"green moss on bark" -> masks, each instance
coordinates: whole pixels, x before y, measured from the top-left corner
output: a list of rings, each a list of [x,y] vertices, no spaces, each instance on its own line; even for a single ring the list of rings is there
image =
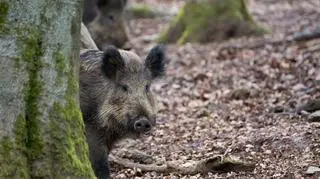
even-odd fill
[[[68,20],[70,20],[70,27],[58,23],[55,17],[54,8],[50,8],[49,4],[43,3],[36,4],[36,7],[45,8],[42,10],[38,10],[31,15],[34,19],[29,21],[23,17],[26,13],[18,11],[25,8],[28,12],[33,6],[32,2],[22,1],[18,3],[14,1],[8,5],[8,1],[0,4],[0,33],[15,40],[19,50],[12,59],[14,62],[14,68],[19,69],[24,74],[26,79],[25,84],[20,84],[24,87],[23,96],[23,101],[25,105],[25,111],[15,120],[14,135],[1,138],[0,143],[0,178],[77,178],[95,178],[89,161],[88,150],[84,133],[84,126],[77,100],[78,89],[77,68],[75,65],[79,56],[79,46],[77,42],[79,37],[80,27],[80,13],[72,16],[72,20],[67,15],[66,11],[62,11]],[[71,28],[63,37],[70,39],[70,30],[72,35],[73,41],[69,40],[63,44],[64,40],[52,38],[51,35],[52,28],[66,29]],[[42,77],[44,70],[57,71],[56,83],[52,82],[50,78],[46,81],[47,77]],[[47,97],[52,95],[52,89],[47,89],[53,85],[56,85],[58,95],[53,99],[51,98],[46,102]],[[17,21],[8,21],[7,14],[12,12],[17,16]],[[66,2],[53,2],[53,4],[58,3],[57,7]],[[72,56],[69,60],[64,54]],[[42,39],[51,39],[51,41],[45,41]],[[48,62],[48,57],[53,62]],[[76,9],[80,12],[79,8],[71,7]],[[55,101],[53,107],[51,101]],[[61,7],[57,9],[62,9],[65,7]],[[32,24],[28,22],[37,22]]]
[[[29,178],[28,175],[28,171],[26,168],[27,158],[23,156],[23,154],[17,148],[16,142],[11,140],[7,137],[3,137],[0,143],[0,155],[6,157],[1,160],[0,167],[1,167],[0,178],[5,179],[19,179],[23,178],[24,179]]]
[[[15,139],[17,147],[21,152],[26,153],[27,151],[25,143],[28,140],[27,135],[26,120],[24,116],[23,115],[19,115],[16,121],[14,130],[15,136],[16,139]]]
[[[1,33],[4,29],[7,19],[8,10],[9,6],[7,2],[0,2],[0,31]]]
[[[42,92],[43,82],[39,79],[41,70],[44,66],[42,62],[43,50],[41,38],[37,30],[23,29],[30,34],[26,37],[19,37],[19,49],[21,49],[21,58],[16,58],[16,63],[23,64],[28,72],[28,82],[25,91],[26,117],[23,125],[20,121],[16,129],[19,140],[7,144],[18,150],[22,149],[26,154],[27,165],[19,167],[27,175],[31,168],[26,168],[25,166],[31,167],[33,162],[37,159],[51,161],[55,161],[52,166],[47,163],[43,163],[41,168],[34,174],[29,174],[34,177],[39,176],[45,176],[53,178],[72,175],[76,178],[95,178],[89,161],[88,153],[88,149],[84,132],[84,125],[80,109],[77,102],[77,96],[79,88],[76,72],[73,61],[66,58],[60,50],[53,53],[54,62],[57,73],[55,85],[60,86],[67,80],[67,87],[64,98],[61,103],[55,102],[49,117],[50,122],[47,129],[43,125],[41,131],[39,126],[40,121],[39,117],[41,116],[38,104],[38,99]],[[41,132],[48,131],[50,138],[45,139],[51,141],[44,141]],[[8,172],[16,170],[16,165],[7,165]],[[69,65],[66,64],[70,61]]]
[[[25,115],[20,115],[16,120],[14,129],[15,137],[14,141],[7,138],[3,139],[1,152],[5,152],[5,149],[10,149],[10,153],[6,154],[0,154],[2,156],[10,156],[2,162],[4,166],[0,166],[3,172],[0,172],[2,176],[0,178],[29,178],[30,174],[30,167],[33,161],[39,157],[43,149],[43,139],[41,138],[39,126],[39,112],[37,100],[41,93],[42,88],[42,84],[39,78],[39,73],[42,67],[41,57],[43,56],[41,43],[40,33],[35,29],[23,27],[24,28],[13,28],[6,32],[9,35],[16,34],[20,53],[18,57],[12,58],[15,62],[14,67],[22,70],[27,69],[28,79],[24,92],[24,99],[26,108],[24,112]]]
[[[191,1],[187,2],[170,25],[160,36],[158,40],[163,43],[174,43],[183,44],[187,42],[202,42],[219,41],[234,37],[245,35],[258,35],[268,32],[256,23],[248,12],[244,0],[207,0],[205,1]]]
[[[21,37],[19,42],[22,42],[21,47],[22,50],[21,53],[22,60],[25,62],[28,73],[28,83],[26,87],[25,93],[26,115],[26,122],[27,134],[28,138],[26,144],[28,151],[28,159],[33,160],[37,159],[41,153],[43,149],[44,145],[43,141],[39,127],[39,121],[40,113],[38,105],[38,99],[41,95],[43,82],[39,78],[39,74],[41,70],[43,65],[42,61],[43,51],[42,42],[40,34],[37,30],[31,30],[27,37]]]
[[[57,71],[56,85],[61,85],[63,81],[62,80],[66,66],[65,64],[66,62],[62,53],[60,52],[55,52],[53,55],[54,60],[55,58],[55,67]]]
[[[49,118],[50,120],[50,132],[52,136],[52,142],[50,148],[55,157],[54,160],[59,161],[59,165],[54,166],[55,170],[64,173],[72,173],[76,176],[87,178],[95,178],[92,171],[91,164],[83,161],[88,161],[88,149],[84,132],[84,124],[82,118],[81,112],[78,104],[76,98],[79,88],[78,81],[76,78],[75,71],[71,69],[72,68],[71,61],[69,66],[63,64],[67,61],[60,52],[56,60],[57,64],[56,68],[60,68],[61,72],[59,73],[67,74],[68,78],[68,85],[67,90],[65,94],[65,103],[54,103],[52,111],[51,110]],[[61,176],[61,174],[57,174],[57,176]]]
[[[27,167],[27,159],[25,142],[26,140],[26,126],[25,128],[26,123],[25,119],[23,115],[19,115],[16,121],[14,129],[15,137],[15,139],[11,139],[8,137],[4,137],[0,142],[0,156],[5,158],[0,158],[0,166],[1,170],[0,174],[0,178],[4,179],[8,178],[13,179],[28,179],[29,177],[29,171]]]
[[[58,161],[59,165],[55,165],[52,167],[58,172],[52,175],[60,176],[64,174],[71,173],[75,176],[87,178],[94,178],[94,175],[89,175],[90,171],[92,171],[91,166],[89,162],[82,162],[88,159],[88,151],[87,147],[83,147],[86,143],[83,131],[83,123],[81,120],[81,114],[75,101],[73,100],[67,102],[67,104],[63,105],[56,103],[54,104],[53,109],[50,116],[50,131],[52,135],[52,142],[50,148],[55,160]]]

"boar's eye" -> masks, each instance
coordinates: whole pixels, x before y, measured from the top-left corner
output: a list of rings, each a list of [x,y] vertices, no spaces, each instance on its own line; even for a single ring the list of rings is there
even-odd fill
[[[115,20],[114,16],[109,14],[108,16],[107,14],[107,17],[110,21],[114,21]]]
[[[127,85],[120,85],[121,90],[124,92],[128,92],[129,88]]]
[[[145,89],[148,93],[150,89],[150,85],[148,84],[146,86],[145,84]]]

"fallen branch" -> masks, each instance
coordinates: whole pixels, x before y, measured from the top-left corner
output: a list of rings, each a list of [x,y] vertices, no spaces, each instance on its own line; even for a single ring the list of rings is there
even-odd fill
[[[237,46],[238,45],[225,46],[227,47],[222,47],[220,51],[222,50],[229,49],[255,49],[263,47],[266,45],[277,46],[285,44],[292,43],[303,42],[315,39],[320,38],[320,28],[318,31],[310,32],[304,32],[298,33],[295,35],[291,37],[285,38],[287,39],[273,40],[268,40],[252,44]]]
[[[121,154],[114,155],[110,154],[109,157],[109,161],[117,164],[122,166],[126,168],[138,168],[142,171],[150,172],[151,171],[168,174],[169,173],[177,173],[185,175],[191,175],[199,173],[204,174],[209,172],[216,173],[234,172],[245,171],[254,171],[255,165],[234,160],[229,157],[225,157],[220,155],[200,160],[196,161],[189,161],[185,163],[178,161],[164,161],[156,160],[149,155],[145,155],[141,152],[133,151],[135,152],[129,151],[121,151]],[[134,162],[131,162],[133,158]],[[149,163],[151,160],[153,163]],[[149,164],[141,164],[143,163],[147,163]],[[120,155],[123,157],[118,157]],[[147,159],[149,162],[146,162]]]
[[[305,32],[299,33],[292,38],[294,42],[295,41],[305,41],[312,40],[318,38],[320,38],[320,29],[316,30],[318,31],[310,32]]]

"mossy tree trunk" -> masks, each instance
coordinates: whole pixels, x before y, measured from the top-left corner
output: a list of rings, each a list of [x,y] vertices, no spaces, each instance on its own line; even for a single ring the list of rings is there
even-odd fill
[[[49,178],[95,178],[88,159],[88,148],[85,140],[84,127],[78,103],[78,69],[81,4],[81,0],[0,0],[0,7],[0,169],[0,179]]]
[[[174,19],[168,28],[163,32],[159,38],[159,41],[163,43],[174,43],[183,44],[187,42],[198,42],[202,43],[214,41],[219,41],[234,37],[263,34],[267,31],[257,24],[249,13],[246,6],[245,0],[189,0]]]

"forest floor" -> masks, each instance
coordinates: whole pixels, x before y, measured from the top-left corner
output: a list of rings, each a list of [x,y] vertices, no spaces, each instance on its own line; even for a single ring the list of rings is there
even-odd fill
[[[166,45],[168,62],[166,76],[152,87],[160,102],[160,111],[156,126],[152,134],[131,142],[129,148],[140,150],[155,157],[162,158],[168,161],[185,161],[201,159],[216,155],[229,155],[244,161],[255,163],[255,169],[251,172],[244,172],[214,173],[190,175],[183,175],[176,173],[165,174],[157,172],[142,172],[137,169],[128,169],[112,164],[112,177],[117,178],[286,178],[320,178],[320,173],[307,175],[306,171],[311,166],[320,167],[320,121],[316,122],[310,121],[310,115],[306,113],[298,114],[296,108],[308,100],[320,99],[320,38],[300,43],[287,43],[275,45],[266,44],[256,47],[241,48],[237,49],[227,47],[252,45],[272,40],[279,40],[288,38],[298,32],[307,31],[312,31],[320,27],[320,0],[254,0],[249,5],[249,9],[256,20],[273,32],[262,37],[246,37],[218,43],[201,44],[189,43],[181,46],[175,45]],[[131,34],[136,52],[144,56],[155,43],[151,41],[169,24],[171,18],[146,18],[130,20]],[[153,7],[166,9],[174,12],[182,5],[182,1],[174,0],[167,1],[143,0]]]

